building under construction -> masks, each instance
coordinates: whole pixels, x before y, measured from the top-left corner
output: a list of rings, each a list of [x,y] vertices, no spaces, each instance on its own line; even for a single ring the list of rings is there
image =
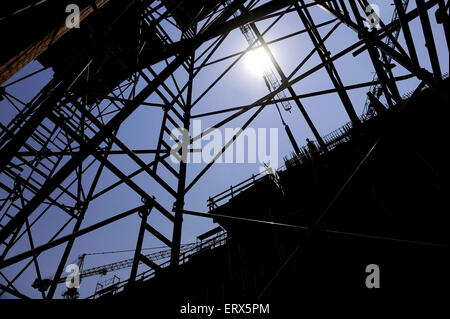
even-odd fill
[[[0,30],[2,41],[0,60],[0,154],[0,294],[5,298],[60,298],[56,290],[67,282],[66,268],[75,254],[81,279],[129,268],[127,279],[112,275],[107,281],[99,282],[92,294],[80,297],[103,300],[143,300],[149,305],[216,302],[297,300],[302,296],[340,295],[345,290],[365,294],[378,287],[369,288],[367,267],[374,264],[380,271],[380,290],[431,294],[448,285],[447,187],[445,183],[448,93],[449,4],[444,0],[393,0],[389,15],[380,13],[366,0],[299,1],[217,0],[134,0],[49,1],[21,0],[0,3]],[[290,146],[282,167],[270,167],[231,186],[220,184],[221,192],[205,194],[204,210],[193,209],[188,197],[223,153],[239,138],[240,131],[201,169],[190,170],[194,164],[182,159],[195,152],[195,141],[233,121],[244,118],[239,124],[244,130],[270,107],[283,126],[279,144]],[[269,61],[262,71],[265,93],[251,103],[219,109],[209,105],[202,114],[194,108],[216,88],[220,91],[221,80],[238,67],[245,55],[259,50]],[[126,233],[133,238],[132,258],[87,268],[83,252],[73,250],[84,236],[104,236],[111,225],[134,217],[135,231]],[[126,129],[127,119],[144,107],[161,112],[156,134],[150,134],[152,148],[136,148],[132,136],[119,135],[119,129]],[[349,123],[319,134],[320,118],[313,120],[306,105],[313,99],[332,94],[332,107],[342,109]],[[272,49],[275,44],[300,36],[309,44],[310,52],[299,51],[292,70],[286,71]],[[198,236],[197,241],[183,245],[183,220],[189,216],[213,221],[218,226]],[[122,186],[133,194],[134,207],[117,212],[102,204],[101,199]],[[194,120],[213,117],[215,122],[199,134],[180,141],[173,138],[173,128],[190,130]],[[320,71],[332,87],[299,94],[297,87]],[[347,58],[348,68],[366,68],[371,79],[361,82],[356,72],[352,83],[341,74],[339,61]],[[40,80],[38,92],[29,97],[21,84],[52,71],[47,82]],[[273,35],[270,29],[279,27],[288,15],[299,23],[291,33]],[[240,36],[245,45],[218,56],[231,34]],[[203,72],[214,75],[200,93],[195,86]],[[145,253],[148,237],[164,246],[158,252]],[[80,298],[77,287],[67,286],[64,298]],[[302,146],[304,138],[296,133],[301,125],[314,139]],[[31,62],[40,68],[23,73]],[[176,154],[181,160],[176,165],[168,159]],[[353,90],[364,90],[364,97],[352,95]],[[340,48],[326,46],[336,38]],[[174,141],[183,146],[173,152]]]

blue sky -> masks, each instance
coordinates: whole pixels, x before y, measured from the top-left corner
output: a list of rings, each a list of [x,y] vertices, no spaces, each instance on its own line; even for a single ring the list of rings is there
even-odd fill
[[[248,71],[243,58],[193,109],[192,115],[251,103],[268,93],[264,80]],[[206,202],[208,197],[216,194],[258,172],[260,164],[223,164],[215,164],[190,191],[186,197],[185,208],[190,210],[207,211]],[[79,254],[91,252],[130,249],[135,247],[139,222],[138,217],[134,215],[109,226],[81,237],[76,241],[67,263],[75,262]],[[155,149],[162,115],[160,108],[141,105],[121,126],[118,136],[131,149]],[[333,93],[318,97],[306,98],[301,101],[322,136],[350,121],[337,95]],[[124,184],[93,201],[89,207],[82,228],[141,204],[140,197]],[[304,34],[272,44],[270,48],[285,74],[289,75],[313,47],[308,35]],[[345,86],[372,80],[374,72],[368,54],[365,52],[355,57],[350,54],[336,61],[335,65]],[[278,128],[279,140],[279,164],[283,165],[283,156],[289,155],[292,151],[275,107],[267,106],[250,126],[254,128]],[[57,208],[51,208],[36,225],[33,235],[36,245],[45,243],[67,219],[67,215]],[[46,70],[40,74],[7,88],[8,92],[24,101],[29,101],[52,76],[52,71]],[[283,112],[283,117],[290,127],[299,145],[304,145],[306,138],[315,139],[296,106],[292,101],[292,113]],[[193,88],[193,101],[197,98],[234,59],[230,59],[205,68],[199,73]],[[298,95],[334,87],[325,71],[321,70],[292,86]],[[170,211],[174,199],[145,173],[137,175],[133,180]],[[192,242],[200,234],[214,227],[211,221],[200,217],[184,216],[182,242]],[[265,40],[269,41],[304,28],[296,13],[289,13],[265,35]],[[326,43],[332,55],[358,41],[357,34],[341,24]],[[238,28],[232,31],[211,60],[246,49],[248,44]],[[430,15],[442,72],[448,72],[448,53],[442,26],[436,25],[433,8]],[[40,255],[39,260],[43,277],[52,277],[64,246],[62,245]],[[431,70],[419,19],[410,24],[421,66]],[[132,257],[132,253],[86,256],[85,268],[104,264]],[[31,284],[36,277],[33,267],[29,267],[18,281],[16,287],[31,297],[39,297],[38,292],[31,288]],[[170,239],[172,235],[171,223],[154,210],[149,217],[149,223]],[[362,113],[368,88],[347,91],[358,115]],[[110,278],[113,274],[83,279],[80,291],[82,298],[92,294],[97,282]],[[139,168],[135,163],[121,155],[112,155],[109,159],[125,173],[130,173]],[[15,113],[8,101],[4,100],[0,102],[0,122],[6,125]],[[372,1],[380,6],[380,18],[387,24],[390,20],[393,8],[387,1]],[[117,181],[117,177],[105,169],[98,186],[98,191]],[[329,20],[330,16],[319,8],[313,7],[310,11],[317,24]],[[419,83],[415,78],[397,83],[401,93],[413,90]],[[42,67],[36,62],[32,62],[12,78],[10,82]],[[189,164],[187,177],[188,185],[205,164]],[[223,114],[202,118],[202,127],[207,128],[224,118]],[[239,128],[256,109],[227,124],[226,127]],[[29,248],[28,241],[26,235],[11,252],[9,257]],[[27,261],[5,268],[3,273],[11,279]],[[86,192],[98,166],[97,162],[87,171],[84,183]],[[296,75],[300,74],[320,63],[319,57],[315,54]],[[156,238],[146,235],[143,247],[163,246]],[[180,69],[175,72],[177,80],[183,85],[186,80],[186,72]],[[274,19],[255,23],[262,33]],[[161,169],[161,176],[174,187],[174,178]],[[394,70],[395,76],[409,74],[398,64]],[[130,268],[116,273],[122,279],[128,278]],[[66,288],[60,284],[55,295],[57,299]],[[178,37],[175,30],[167,25],[168,33],[174,38]],[[319,29],[323,37],[334,24]],[[154,93],[146,102],[161,102]],[[146,162],[151,162],[153,155],[139,156]],[[165,64],[160,63],[154,66],[156,72],[161,71]],[[6,184],[12,183],[1,174],[0,180]],[[169,78],[165,83],[174,90],[173,82]],[[402,33],[399,42],[405,47]],[[73,223],[62,234],[68,234]],[[196,52],[202,52],[209,42]],[[142,80],[137,87],[142,88],[144,84]],[[0,198],[6,197],[0,190]],[[411,3],[409,11],[416,5]],[[90,163],[91,156],[84,163]]]

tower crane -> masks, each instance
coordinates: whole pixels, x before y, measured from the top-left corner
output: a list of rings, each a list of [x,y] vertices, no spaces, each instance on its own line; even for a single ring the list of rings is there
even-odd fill
[[[133,263],[133,258],[124,260],[104,265],[90,268],[82,271],[80,271],[80,276],[84,278],[100,274],[101,275],[105,275],[109,272],[131,267]],[[150,260],[155,261],[170,257],[171,249],[167,249],[148,254],[144,256],[150,259]],[[188,251],[195,247],[196,243],[189,243],[187,244],[181,245],[180,251],[183,253]],[[65,282],[67,277],[61,277],[58,283],[62,283]],[[84,255],[89,255],[88,253]]]
[[[280,82],[271,68],[268,66],[263,69],[263,76],[269,91],[275,91],[281,86]],[[250,47],[260,42],[257,37],[251,28],[249,24],[241,25],[240,29]],[[281,104],[285,110],[290,112],[291,106],[284,92],[285,91],[280,91],[277,95],[276,93],[277,98],[281,100]],[[232,15],[236,18],[240,15],[240,11],[238,10]],[[225,5],[229,6],[232,0],[226,0]]]
[[[87,253],[79,255],[77,264],[80,276],[79,278],[81,283],[82,278],[90,277],[96,275],[105,275],[109,272],[127,268],[132,266],[133,262],[133,258],[128,259],[100,266],[84,269],[83,268],[85,257],[89,255],[97,255],[102,254],[123,252],[125,251],[113,251],[109,252]],[[40,280],[36,279],[32,285],[32,287],[42,292],[46,292],[54,279],[48,278]],[[170,257],[171,253],[171,248],[166,250],[162,250],[145,255],[149,260],[155,261]],[[70,299],[75,299],[79,296],[77,288],[69,288],[63,293],[63,297]],[[196,243],[181,244],[180,251],[182,254],[195,248]],[[58,283],[65,283],[69,276],[59,278]]]
[[[281,85],[277,77],[273,71],[271,66],[268,65],[263,68],[263,78],[267,87],[270,92],[276,91]],[[260,41],[259,41],[257,36],[249,24],[245,24],[240,26],[241,33],[243,34],[250,47],[258,44],[261,45]],[[290,128],[283,118],[277,103],[275,103],[278,112],[282,123],[293,148],[296,154],[300,154],[300,150]],[[284,91],[281,91],[276,94],[277,99],[279,99],[282,106],[284,110],[290,112],[292,108],[288,99]],[[238,10],[233,13],[233,15],[236,19],[240,14],[240,10]],[[226,0],[224,4],[226,6],[230,5],[231,0]]]

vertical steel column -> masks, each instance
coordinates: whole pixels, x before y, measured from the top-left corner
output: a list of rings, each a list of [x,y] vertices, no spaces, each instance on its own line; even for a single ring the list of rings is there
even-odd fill
[[[71,238],[68,242],[65,248],[57,269],[52,282],[48,293],[46,298],[48,299],[52,299],[56,290],[57,285],[64,268],[66,262],[69,256],[71,250],[73,246],[75,239],[76,238]],[[86,208],[83,208],[79,213],[79,215],[75,225],[71,233],[75,233],[79,231],[82,222],[84,218],[84,215],[86,211]]]
[[[177,191],[177,197],[174,206],[175,219],[174,221],[172,241],[172,247],[170,265],[172,267],[179,265],[180,253],[181,237],[183,217],[184,202],[186,182],[187,160],[189,149],[190,139],[188,134],[183,133],[182,139],[181,158]],[[185,132],[189,132],[191,115],[193,82],[194,76],[195,52],[190,57],[188,86],[187,91],[186,104],[183,123]]]
[[[416,0],[417,7],[425,39],[426,45],[429,55],[430,60],[432,67],[433,73],[435,80],[441,80],[442,76],[437,53],[435,43],[433,36],[429,18],[427,8],[426,10],[425,4],[423,0]]]
[[[381,65],[381,61],[379,59],[380,55],[377,48],[371,43],[370,38],[371,34],[366,30],[361,19],[358,9],[355,2],[349,1],[350,5],[359,28],[363,32],[358,35],[364,39],[367,46],[367,50],[368,52],[377,75],[384,94],[389,107],[393,106],[391,99],[390,93],[387,87],[389,81],[386,74]]]
[[[394,2],[401,26],[410,57],[413,64],[417,67],[419,67],[419,64],[415,48],[414,41],[413,41],[408,21],[406,20],[404,7],[402,1],[403,0],[394,0]]]
[[[285,130],[292,145],[296,154],[300,154],[301,153],[298,145],[289,127],[286,123],[283,123],[284,125]]]
[[[141,257],[142,246],[145,233],[147,220],[151,210],[153,206],[154,205],[146,206],[150,204],[146,202],[144,198],[145,206],[139,213],[140,218],[141,216],[141,222],[135,251],[131,270],[129,279],[129,283],[134,283],[136,278],[138,268]]]
[[[446,38],[447,46],[449,50],[450,48],[450,17],[448,13],[449,9],[449,5],[447,3],[447,7],[444,0],[439,0],[438,3],[439,3],[439,7],[435,14],[436,16],[436,20],[438,24],[443,24],[443,27]]]
[[[303,0],[300,1],[304,9],[304,13],[296,1],[294,3],[295,8],[307,31],[309,36],[315,47],[323,63],[330,62],[325,65],[325,68],[335,88],[350,119],[354,125],[358,125],[360,121],[348,96],[347,92],[343,89],[343,85],[341,80],[335,67],[333,62],[329,61],[329,52],[326,48],[324,43],[318,31],[317,30],[313,20],[307,9]]]

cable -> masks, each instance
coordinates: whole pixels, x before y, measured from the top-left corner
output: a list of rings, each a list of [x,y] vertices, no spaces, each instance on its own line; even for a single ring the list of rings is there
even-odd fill
[[[110,254],[120,253],[129,252],[133,252],[136,250],[134,249],[128,249],[126,250],[109,251],[103,252],[97,252],[87,253],[85,254],[86,256]],[[143,248],[140,250],[150,250],[163,249],[168,247],[166,246],[161,246],[157,247],[153,247]],[[182,244],[181,247],[187,246],[195,244],[196,243],[189,243],[185,244]]]
[[[20,13],[24,11],[35,7],[43,3],[49,1],[47,0],[42,0],[38,2],[27,6],[12,13],[7,16],[1,17],[0,16],[0,21],[4,20],[10,17]]]
[[[311,231],[313,227],[304,226],[270,221],[254,219],[247,218],[220,214],[211,214],[193,211],[183,210],[182,213],[184,214],[201,217],[212,218],[223,218],[232,220],[257,223],[267,225],[278,226],[303,230],[307,230]],[[424,242],[406,239],[402,239],[382,236],[376,235],[371,235],[349,232],[342,231],[329,229],[323,229],[324,232],[333,234],[350,236],[351,237],[355,237],[371,239],[375,239],[406,243],[438,247],[446,248],[449,245],[444,244],[429,242]]]
[[[286,126],[286,124],[283,118],[279,108],[278,103],[275,102],[276,107],[280,117],[281,121],[284,126]],[[272,90],[267,78],[268,77],[264,75],[264,78],[263,76],[266,85],[270,93],[272,93]],[[274,98],[271,99],[274,100]]]
[[[336,194],[330,202],[326,208],[321,214],[309,231],[309,232],[306,236],[305,240],[310,237],[312,233],[321,223],[323,219],[340,195],[345,188],[362,166],[378,144],[382,137],[379,137],[374,144],[355,169]],[[274,280],[278,277],[281,272],[290,261],[300,248],[302,243],[299,243],[289,256],[281,266],[259,295],[258,298],[259,299],[263,296]]]

